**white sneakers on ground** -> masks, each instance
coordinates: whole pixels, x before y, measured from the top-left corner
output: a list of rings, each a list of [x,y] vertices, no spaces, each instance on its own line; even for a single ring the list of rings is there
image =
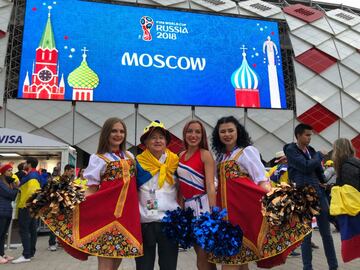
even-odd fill
[[[56,251],[57,249],[56,245],[52,245],[48,247],[48,250],[51,251]]]
[[[31,260],[30,258],[28,259],[23,256],[20,256],[20,257],[16,259],[11,261],[11,263],[15,264],[22,263],[30,262]]]

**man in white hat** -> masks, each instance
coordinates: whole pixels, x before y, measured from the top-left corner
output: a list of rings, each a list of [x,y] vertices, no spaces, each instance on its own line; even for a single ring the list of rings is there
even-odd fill
[[[271,181],[273,186],[276,184],[282,183],[288,183],[287,161],[286,155],[285,155],[283,151],[280,151],[275,153],[275,159],[274,163],[277,164],[271,168],[268,173],[268,176]]]

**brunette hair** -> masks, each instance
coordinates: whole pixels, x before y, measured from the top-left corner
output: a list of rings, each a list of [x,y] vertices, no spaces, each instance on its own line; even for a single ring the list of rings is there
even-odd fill
[[[300,137],[305,131],[306,130],[313,130],[312,126],[311,126],[307,124],[301,123],[297,125],[294,130],[294,134],[296,139],[297,139],[299,135]]]
[[[75,166],[71,164],[66,164],[64,168],[64,171],[68,171],[72,169],[75,169]]]
[[[219,134],[219,128],[221,124],[229,123],[233,123],[235,125],[237,132],[237,139],[236,144],[238,147],[242,147],[244,148],[250,145],[252,145],[252,142],[250,137],[244,126],[240,124],[238,120],[235,117],[231,116],[226,116],[228,117],[223,117],[218,120],[212,134],[212,148],[213,150],[217,156],[226,151],[226,146],[221,142]]]
[[[114,125],[117,123],[121,123],[124,129],[125,133],[124,139],[122,143],[120,145],[118,150],[122,151],[126,150],[126,143],[127,129],[125,124],[121,119],[116,117],[111,117],[113,118],[110,118],[105,121],[101,130],[98,147],[97,150],[97,154],[103,154],[107,152],[111,151],[110,143],[109,142],[109,138]]]
[[[30,164],[31,168],[35,169],[37,167],[38,163],[38,159],[34,157],[29,157],[26,159],[26,163]]]
[[[77,178],[80,178],[81,174],[81,171],[85,169],[83,168],[79,168],[78,175],[77,173]]]
[[[337,176],[340,177],[343,163],[350,157],[354,157],[355,153],[354,147],[353,146],[349,139],[343,138],[338,138],[333,144],[333,148],[332,159],[334,162],[334,166]]]
[[[200,125],[200,127],[202,135],[199,147],[201,149],[209,150],[207,138],[206,131],[203,124],[198,120],[190,120],[190,121],[186,123],[183,129],[183,137],[184,145],[187,150],[188,146],[188,145],[186,141],[186,137],[187,129],[188,131],[190,125],[196,123]]]

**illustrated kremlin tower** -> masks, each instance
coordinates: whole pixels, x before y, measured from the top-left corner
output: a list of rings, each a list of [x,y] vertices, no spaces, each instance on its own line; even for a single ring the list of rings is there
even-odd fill
[[[99,79],[97,75],[88,65],[86,60],[87,56],[86,53],[88,50],[82,49],[83,53],[82,55],[83,59],[79,67],[70,73],[68,77],[68,83],[73,89],[72,100],[89,101],[93,101],[93,89],[97,87],[99,83]]]
[[[55,41],[50,18],[50,10],[49,10],[47,22],[39,45],[36,50],[35,65],[33,63],[33,68],[30,83],[28,71],[26,75],[23,86],[23,98],[40,99],[51,99],[64,100],[65,86],[63,76],[62,74],[60,82],[59,84],[58,54],[58,51],[55,46]]]
[[[243,55],[243,60],[241,66],[232,74],[231,78],[231,82],[235,90],[236,107],[260,107],[260,100],[258,86],[259,83],[257,74],[252,70],[248,64],[245,51],[247,49],[243,46],[241,49],[243,50],[242,57]]]

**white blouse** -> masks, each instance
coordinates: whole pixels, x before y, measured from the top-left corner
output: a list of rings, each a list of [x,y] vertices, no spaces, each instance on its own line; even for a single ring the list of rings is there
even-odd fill
[[[177,180],[174,175],[175,185],[170,185],[166,180],[163,186],[159,189],[158,181],[159,173],[157,173],[148,181],[142,185],[140,187],[138,191],[141,223],[158,222],[164,217],[167,210],[174,210],[179,206],[177,202]],[[155,214],[151,214],[147,209],[147,201],[156,197],[158,204],[158,209]],[[163,154],[158,161],[161,163],[165,163],[167,156],[166,154]],[[151,195],[149,190],[155,190],[155,195]]]
[[[84,178],[88,180],[87,184],[88,186],[95,185],[99,185],[101,181],[101,176],[105,173],[106,167],[106,162],[96,154],[91,154],[88,166],[84,171]],[[120,157],[119,157],[113,153],[106,153],[102,155],[104,156],[111,161],[115,161],[120,159]],[[125,159],[129,159],[129,157],[134,160],[134,157],[132,153],[128,151],[126,151]]]
[[[251,179],[257,184],[262,181],[268,181],[268,178],[266,176],[266,170],[260,159],[260,155],[258,150],[253,146],[248,146],[243,149],[243,152],[236,161],[237,163],[244,172],[248,173]],[[223,154],[218,162],[226,161],[235,159],[235,157],[242,149],[238,148],[233,150],[230,155]]]

